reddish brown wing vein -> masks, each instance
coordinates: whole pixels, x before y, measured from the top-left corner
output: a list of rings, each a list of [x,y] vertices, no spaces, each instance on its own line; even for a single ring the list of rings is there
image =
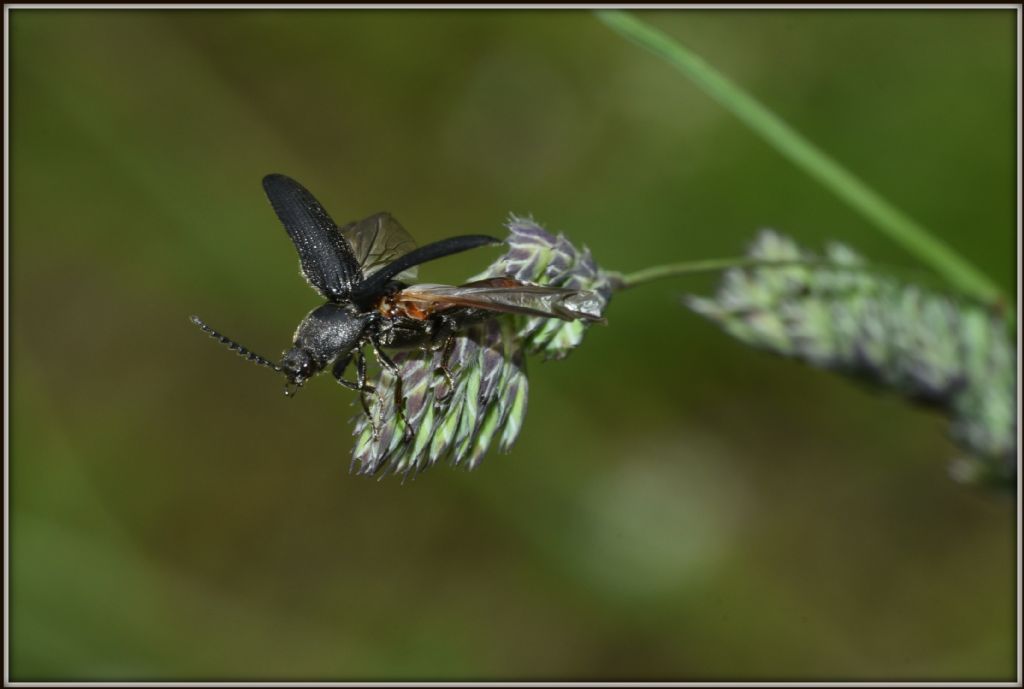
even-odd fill
[[[458,286],[436,285],[415,285],[398,292],[390,298],[396,308],[410,317],[422,319],[437,311],[457,306],[483,309],[489,311],[558,318],[565,320],[572,319],[564,311],[557,308],[563,298],[578,292],[576,290],[548,287],[520,281],[510,278],[491,278]]]

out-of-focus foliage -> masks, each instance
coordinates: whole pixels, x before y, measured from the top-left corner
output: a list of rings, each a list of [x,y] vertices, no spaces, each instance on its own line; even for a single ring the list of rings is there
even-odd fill
[[[985,307],[894,279],[875,268],[842,242],[828,245],[822,257],[800,247],[791,238],[763,229],[747,251],[747,258],[783,265],[729,269],[713,298],[689,297],[688,305],[746,344],[887,386],[916,401],[943,409],[953,415],[952,436],[980,461],[976,470],[962,477],[987,477],[1013,485],[1016,473],[1016,349],[1006,321]]]
[[[295,252],[259,187],[267,172],[288,173],[313,190],[339,223],[388,209],[422,243],[461,233],[499,234],[506,212],[524,214],[590,248],[604,268],[626,272],[660,263],[733,255],[755,226],[781,226],[804,246],[838,238],[879,263],[911,266],[910,260],[665,65],[611,33],[587,11],[113,11],[16,8],[10,11],[10,665],[12,680],[353,679],[1011,679],[1016,669],[1014,506],[1010,499],[948,481],[944,460],[954,452],[942,418],[813,370],[752,351],[678,305],[681,293],[708,293],[711,277],[653,284],[618,294],[580,348],[561,362],[530,361],[530,413],[511,454],[490,456],[474,473],[436,467],[414,481],[368,480],[347,473],[357,396],[322,376],[285,400],[278,377],[219,348],[187,321],[193,312],[265,356],[281,351],[317,298],[298,274]],[[1014,11],[664,11],[644,15],[738,82],[1013,292],[1015,274]],[[420,280],[454,283],[485,268],[502,251],[482,249],[423,266]]]
[[[470,281],[501,277],[537,284],[580,291],[562,305],[565,315],[580,314],[575,320],[507,315],[472,327],[457,335],[447,361],[452,387],[442,378],[441,368],[445,363],[444,349],[400,353],[394,357],[402,382],[400,392],[407,406],[402,414],[396,409],[395,376],[382,369],[368,413],[357,418],[353,459],[360,473],[373,474],[384,468],[407,476],[449,456],[452,464],[475,468],[495,440],[502,451],[509,452],[525,420],[528,390],[526,352],[542,355],[549,359],[561,359],[580,344],[591,319],[600,318],[612,294],[612,280],[599,269],[588,249],[577,249],[562,235],[554,236],[529,219],[513,217],[508,221],[508,251]]]

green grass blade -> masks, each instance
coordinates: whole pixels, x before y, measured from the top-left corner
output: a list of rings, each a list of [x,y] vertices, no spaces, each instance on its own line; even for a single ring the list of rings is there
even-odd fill
[[[604,23],[627,38],[658,55],[694,81],[705,91],[782,154],[872,222],[874,226],[940,274],[956,288],[987,303],[1008,303],[995,283],[946,244],[889,202],[742,89],[720,74],[703,60],[670,37],[626,12],[615,10],[602,10],[595,13]]]

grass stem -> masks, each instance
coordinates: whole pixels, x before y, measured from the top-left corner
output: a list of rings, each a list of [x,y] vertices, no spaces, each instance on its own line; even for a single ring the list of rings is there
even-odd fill
[[[670,37],[630,14],[619,10],[599,10],[596,15],[609,27],[659,56],[687,76],[780,153],[870,221],[877,228],[943,277],[956,289],[987,304],[1009,303],[993,281],[924,227],[897,208],[749,94],[715,70],[702,59]]]

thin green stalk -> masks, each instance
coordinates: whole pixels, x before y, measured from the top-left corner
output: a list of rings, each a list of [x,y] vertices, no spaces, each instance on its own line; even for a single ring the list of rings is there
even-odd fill
[[[890,203],[747,93],[715,70],[703,60],[670,37],[629,14],[619,10],[601,10],[596,14],[608,26],[661,57],[694,81],[705,91],[783,155],[869,220],[880,230],[937,272],[959,290],[988,304],[1007,302],[993,281],[926,229]]]
[[[613,272],[608,273],[616,292],[659,280],[690,275],[722,271],[734,268],[776,268],[780,269],[798,267],[824,269],[869,274],[884,278],[896,279],[906,284],[915,284],[928,287],[940,293],[948,292],[948,287],[935,275],[910,268],[874,263],[855,264],[839,263],[827,258],[809,258],[786,260],[777,260],[743,257],[735,257],[682,262],[653,266],[629,273]],[[969,295],[961,297],[981,305],[992,306]]]
[[[650,267],[626,274],[618,273],[610,274],[618,290],[627,289],[646,283],[672,277],[719,271],[737,267],[756,267],[770,265],[780,267],[784,265],[807,265],[806,261],[766,261],[757,259],[735,258],[727,258],[675,263]]]

